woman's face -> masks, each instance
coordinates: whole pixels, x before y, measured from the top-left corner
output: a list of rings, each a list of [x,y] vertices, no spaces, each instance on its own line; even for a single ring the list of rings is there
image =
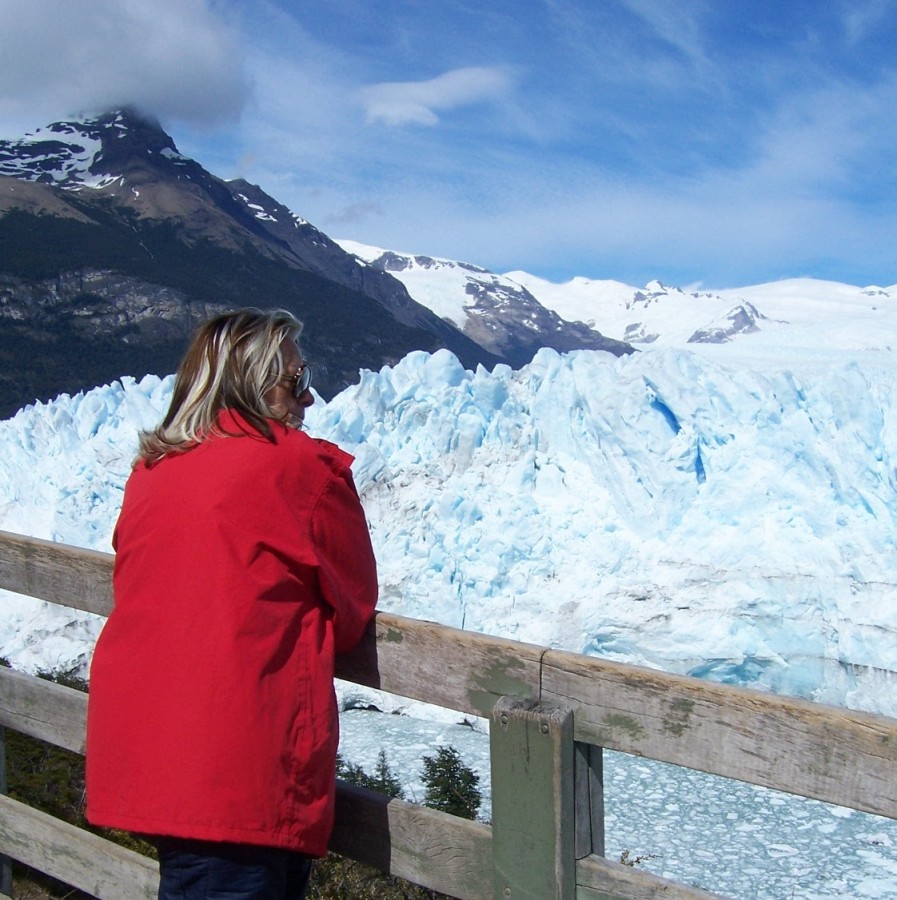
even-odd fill
[[[297,399],[293,394],[293,381],[289,378],[282,378],[268,393],[265,398],[276,415],[282,418],[286,424],[295,427],[300,427],[304,420],[305,410],[315,402],[310,390],[306,390]],[[294,376],[302,368],[304,361],[296,343],[286,339],[280,347],[284,362],[284,376]]]

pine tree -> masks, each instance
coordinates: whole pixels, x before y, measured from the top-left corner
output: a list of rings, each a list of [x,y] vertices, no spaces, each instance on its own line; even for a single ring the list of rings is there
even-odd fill
[[[391,798],[401,798],[402,794],[401,782],[389,765],[385,750],[381,748],[378,755],[374,775],[365,772],[361,766],[356,764],[347,764],[338,753],[337,757],[337,776],[344,781],[377,791]]]
[[[422,779],[426,787],[424,804],[429,807],[467,819],[475,819],[481,802],[481,793],[478,787],[480,777],[462,762],[460,755],[453,747],[439,746],[434,756],[423,756],[424,769]]]

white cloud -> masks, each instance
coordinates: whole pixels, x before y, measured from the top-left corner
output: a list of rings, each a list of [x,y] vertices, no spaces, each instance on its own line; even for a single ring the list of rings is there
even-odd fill
[[[498,100],[507,95],[513,87],[513,77],[508,69],[492,67],[466,67],[450,71],[428,81],[380,83],[363,88],[360,93],[369,123],[380,121],[388,125],[420,124],[433,125],[440,121],[436,111],[449,110],[464,106]]]
[[[56,0],[5,0],[0,6],[0,113],[6,121],[30,118],[29,127],[46,124],[44,118],[101,111],[125,104],[135,105],[162,118],[173,118],[209,124],[237,117],[249,93],[243,71],[238,32],[205,0],[88,0],[61,3]]]

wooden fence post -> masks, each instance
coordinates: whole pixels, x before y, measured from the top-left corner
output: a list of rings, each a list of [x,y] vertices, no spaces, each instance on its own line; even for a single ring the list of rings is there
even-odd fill
[[[0,855],[0,893],[12,897],[12,863],[10,858],[4,855]],[[6,795],[8,791],[6,753],[5,728],[0,725],[0,795]]]
[[[571,709],[534,700],[503,697],[495,704],[490,721],[494,895],[501,900],[570,900],[575,897],[574,796],[574,765],[573,714]]]
[[[574,748],[575,792],[575,858],[579,859],[591,855],[605,856],[603,749],[599,746],[576,742]]]

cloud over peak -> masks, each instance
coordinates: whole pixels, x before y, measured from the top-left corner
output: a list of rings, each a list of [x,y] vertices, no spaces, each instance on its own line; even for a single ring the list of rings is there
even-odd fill
[[[93,0],[89,3],[61,4],[52,0],[9,0],[0,5],[0,113],[9,118],[37,119],[103,111],[123,105],[136,105],[162,118],[174,118],[200,125],[237,119],[249,94],[239,33],[208,0],[155,0],[151,5],[135,0]]]

